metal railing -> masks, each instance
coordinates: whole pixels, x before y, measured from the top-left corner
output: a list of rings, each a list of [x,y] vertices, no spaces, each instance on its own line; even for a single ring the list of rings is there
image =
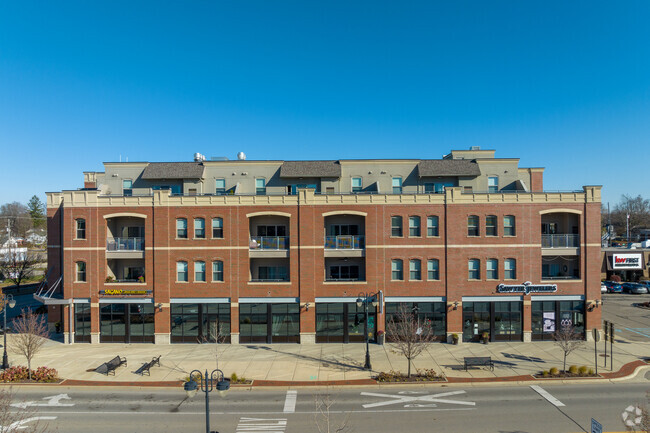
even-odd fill
[[[567,280],[580,279],[580,277],[574,276],[570,276],[562,275],[564,276],[556,275],[550,275],[542,274],[542,280]]]
[[[576,248],[580,246],[580,235],[576,234],[553,234],[551,235],[542,235],[542,248]]]
[[[345,250],[350,249],[365,249],[365,243],[364,236],[341,235],[337,236],[325,236],[325,249]]]
[[[144,283],[145,281],[143,276],[142,280],[138,279],[113,279],[107,280],[104,282],[108,284],[119,283]]]
[[[251,282],[288,282],[290,281],[289,277],[285,277],[287,278],[275,278],[277,279],[269,278],[257,278],[251,279]]]
[[[341,278],[327,277],[326,280],[328,282],[341,282],[360,281],[365,281],[365,279],[360,277],[356,278]]]
[[[285,236],[259,236],[250,238],[249,249],[252,250],[287,250],[289,246],[289,237]]]
[[[144,251],[144,237],[124,238],[117,238],[111,238],[107,239],[107,251]]]

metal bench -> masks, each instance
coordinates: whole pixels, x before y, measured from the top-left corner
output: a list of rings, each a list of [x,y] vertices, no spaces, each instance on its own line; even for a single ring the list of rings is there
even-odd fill
[[[127,365],[127,359],[116,355],[116,357],[107,362],[104,363],[95,369],[95,372],[108,375],[109,373],[113,373],[115,376],[115,371],[119,366],[123,365]]]
[[[137,374],[144,375],[145,371],[149,376],[150,374],[150,368],[155,365],[161,366],[160,365],[160,359],[161,355],[157,356],[159,357],[153,357],[151,361],[143,363],[143,364],[135,373]]]
[[[494,364],[491,357],[464,357],[464,368],[467,372],[468,367],[472,367],[489,366],[492,371],[494,370]]]

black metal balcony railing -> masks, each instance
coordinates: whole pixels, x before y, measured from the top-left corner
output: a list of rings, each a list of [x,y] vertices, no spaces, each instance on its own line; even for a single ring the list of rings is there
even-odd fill
[[[580,246],[580,235],[576,234],[552,234],[550,235],[542,235],[542,248],[576,248]]]
[[[104,282],[109,284],[116,283],[131,283],[129,284],[138,283],[143,283],[145,282],[144,277],[143,278],[133,279],[108,279]]]
[[[251,279],[251,282],[286,282],[290,281],[288,277],[284,277],[286,278],[263,278]]]
[[[260,236],[256,237],[251,237],[249,246],[250,250],[287,250],[289,246],[289,237],[283,236]]]
[[[558,275],[552,275],[542,274],[542,280],[569,280],[578,279],[580,278],[576,276]]]
[[[144,251],[144,238],[140,237],[136,237],[134,238],[111,238],[107,239],[107,251]]]
[[[360,281],[364,281],[366,280],[360,277],[355,278],[345,277],[327,277],[326,280],[328,282],[341,282]]]
[[[337,236],[325,236],[325,249],[345,250],[350,249],[365,249],[365,243],[364,236],[342,235]]]

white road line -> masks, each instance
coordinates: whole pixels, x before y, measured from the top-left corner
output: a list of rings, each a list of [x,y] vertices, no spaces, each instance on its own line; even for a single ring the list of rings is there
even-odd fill
[[[286,396],[284,408],[283,412],[286,413],[294,413],[295,411],[296,404],[297,400],[297,391],[295,390],[288,390]]]
[[[535,385],[531,385],[530,387],[539,394],[552,404],[557,407],[562,407],[566,405],[564,404],[545,390],[543,389],[539,386]]]

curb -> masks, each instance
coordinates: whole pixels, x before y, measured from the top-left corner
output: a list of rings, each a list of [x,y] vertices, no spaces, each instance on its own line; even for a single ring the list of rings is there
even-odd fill
[[[631,379],[635,377],[645,368],[650,368],[650,364],[640,359],[623,365],[617,372],[600,373],[600,377],[590,377],[571,379],[538,379],[530,375],[473,378],[455,377],[446,377],[446,381],[394,382],[378,382],[373,379],[336,380],[314,381],[290,381],[268,380],[253,380],[251,384],[232,384],[230,389],[252,390],[256,388],[293,388],[298,387],[357,386],[388,387],[400,385],[413,386],[454,386],[462,385],[471,386],[512,384],[514,385],[545,384],[577,384],[594,383],[606,381],[617,382]],[[53,387],[57,386],[76,387],[95,387],[174,388],[182,386],[183,381],[149,381],[145,382],[129,381],[102,381],[65,379],[57,383],[1,383],[0,386],[38,386]]]

